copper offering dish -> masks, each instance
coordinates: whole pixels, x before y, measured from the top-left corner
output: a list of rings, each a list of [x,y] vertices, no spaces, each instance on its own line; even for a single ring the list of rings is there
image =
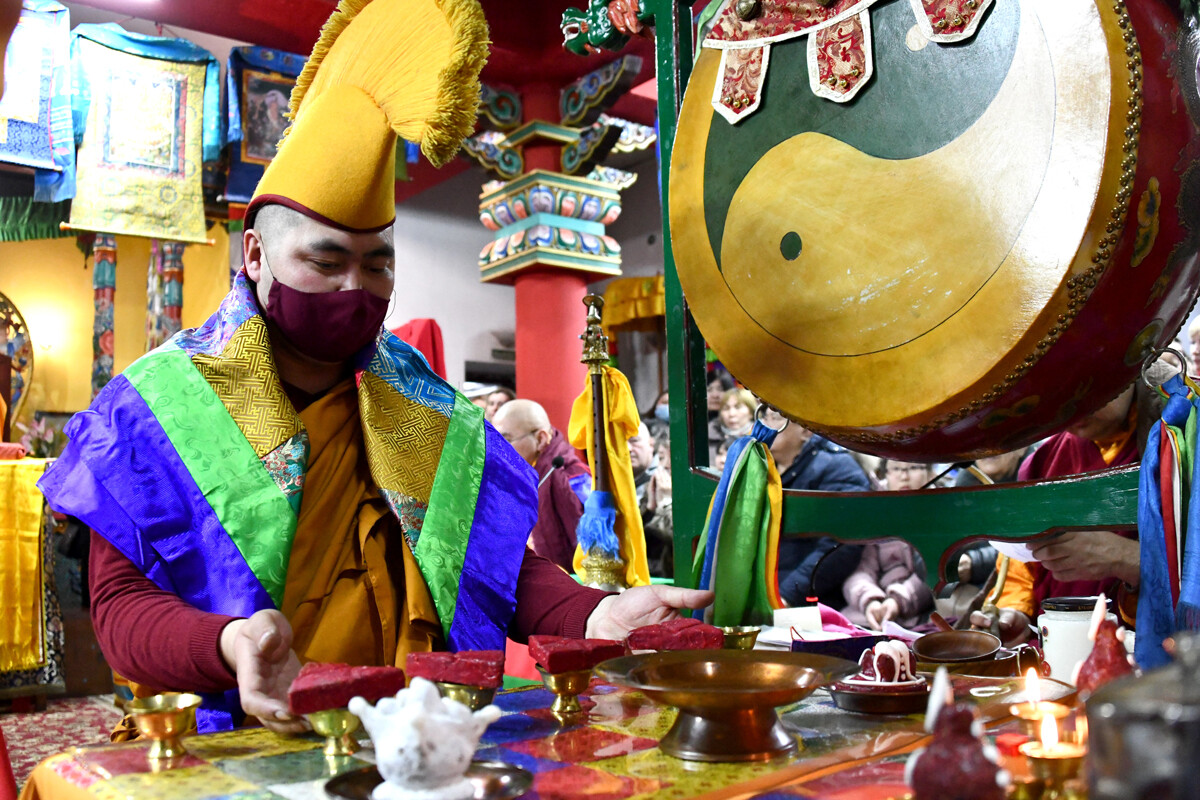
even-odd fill
[[[148,755],[150,759],[171,759],[183,755],[187,752],[179,740],[182,735],[195,727],[195,709],[202,703],[202,698],[196,694],[171,692],[132,700],[127,707],[140,734],[151,741]]]
[[[965,630],[951,630],[926,634],[913,642],[912,649],[917,661],[936,664],[986,661],[993,660],[1001,647],[1001,640],[994,635],[985,631]]]
[[[714,650],[662,652],[628,656],[603,662],[595,670],[603,680],[638,690],[652,701],[679,709],[677,720],[658,745],[664,753],[684,760],[714,762],[762,761],[788,754],[798,748],[795,738],[785,730],[775,709],[801,700],[818,687],[855,673],[858,668],[852,662],[812,654],[718,649]]]
[[[724,649],[753,650],[761,629],[757,626],[734,626],[721,628],[724,635]]]
[[[839,682],[827,687],[837,708],[858,713],[877,714],[899,714],[904,715],[924,712],[927,706],[930,689],[928,682],[923,679],[908,686],[899,687],[883,684],[876,686],[856,685]]]
[[[434,682],[443,697],[456,701],[466,706],[472,711],[477,711],[492,703],[494,699],[496,691],[495,687],[482,687],[439,681]]]
[[[361,723],[358,717],[345,708],[317,711],[305,715],[315,733],[325,738],[323,753],[328,756],[349,756],[361,749],[351,734],[359,729]]]
[[[475,760],[467,768],[466,777],[473,786],[475,800],[511,800],[528,792],[533,783],[533,775],[525,769],[499,761]],[[383,780],[376,766],[369,766],[338,775],[325,783],[325,792],[331,797],[353,800],[370,800],[373,791]]]

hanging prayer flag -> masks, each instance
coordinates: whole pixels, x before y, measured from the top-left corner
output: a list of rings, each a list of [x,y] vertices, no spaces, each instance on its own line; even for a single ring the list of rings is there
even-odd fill
[[[779,594],[777,561],[782,513],[782,487],[780,477],[769,448],[777,431],[756,421],[750,435],[738,438],[730,447],[722,476],[712,500],[695,556],[693,571],[693,586],[715,591],[713,606],[695,613],[715,626],[730,626],[770,624],[774,610],[785,606]]]
[[[1150,430],[1141,463],[1138,499],[1138,529],[1140,548],[1140,581],[1136,623],[1135,658],[1143,670],[1165,665],[1169,661],[1162,642],[1180,630],[1200,631],[1200,504],[1194,494],[1200,486],[1200,459],[1196,458],[1197,412],[1200,392],[1194,383],[1177,375],[1164,383],[1160,390],[1168,399],[1161,418]]]

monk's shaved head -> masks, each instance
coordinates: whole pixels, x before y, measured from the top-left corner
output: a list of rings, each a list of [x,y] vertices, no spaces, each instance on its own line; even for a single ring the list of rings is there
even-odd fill
[[[501,433],[513,433],[517,434],[527,431],[549,430],[551,426],[546,410],[539,403],[526,399],[514,399],[501,406],[496,412],[493,423]]]
[[[524,399],[514,399],[499,407],[492,420],[494,427],[523,459],[531,465],[535,465],[542,451],[548,446],[555,434],[545,410],[541,405],[533,401]]]
[[[253,228],[258,231],[264,242],[277,243],[286,235],[297,227],[306,218],[301,213],[291,208],[278,204],[273,203],[264,206],[256,213],[253,223]]]

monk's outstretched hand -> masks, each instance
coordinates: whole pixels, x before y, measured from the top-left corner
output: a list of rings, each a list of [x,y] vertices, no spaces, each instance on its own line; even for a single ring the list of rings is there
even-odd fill
[[[712,592],[660,585],[651,585],[631,588],[618,595],[614,595],[604,598],[588,618],[586,629],[586,637],[624,640],[631,630],[644,626],[658,623],[679,616],[678,610],[702,608],[712,603],[714,596]]]
[[[293,716],[288,710],[287,691],[300,669],[298,658],[291,648],[293,633],[287,620],[278,610],[266,609],[257,612],[247,619],[232,622],[221,632],[221,654],[236,673],[242,708],[249,715],[256,716],[268,729],[282,733],[296,733],[304,731],[307,727],[303,719]]]

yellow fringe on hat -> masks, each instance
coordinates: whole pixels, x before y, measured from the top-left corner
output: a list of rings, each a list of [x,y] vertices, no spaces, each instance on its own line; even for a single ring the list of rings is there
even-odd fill
[[[290,116],[295,120],[315,97],[335,85],[350,84],[363,89],[383,110],[393,131],[406,140],[417,142],[430,162],[440,167],[452,159],[475,126],[480,94],[479,74],[487,57],[489,42],[486,21],[477,0],[342,0],[328,19],[291,95]]]

